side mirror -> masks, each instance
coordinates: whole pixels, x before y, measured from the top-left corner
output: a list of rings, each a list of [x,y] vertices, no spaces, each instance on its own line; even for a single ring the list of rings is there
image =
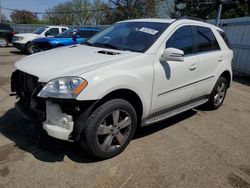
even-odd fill
[[[75,41],[77,41],[75,40],[79,37],[78,36],[77,34],[73,34],[72,36],[72,40]]]
[[[47,37],[51,34],[48,32],[46,32],[45,35]]]
[[[165,49],[163,54],[162,55],[160,59],[160,61],[165,61],[163,62],[170,61],[178,61],[183,62],[184,60],[184,51],[174,48],[169,48]]]

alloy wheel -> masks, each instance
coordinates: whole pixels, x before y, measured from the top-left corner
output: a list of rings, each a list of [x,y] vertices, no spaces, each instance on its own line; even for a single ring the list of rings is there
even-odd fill
[[[220,106],[222,103],[226,94],[226,84],[224,82],[220,82],[222,83],[218,84],[215,95],[214,96],[214,102],[215,106]]]
[[[123,110],[115,110],[105,117],[101,123],[97,130],[97,135],[96,137],[98,145],[101,150],[106,152],[118,149],[119,148],[128,140],[131,131],[132,123],[131,118],[129,114]]]

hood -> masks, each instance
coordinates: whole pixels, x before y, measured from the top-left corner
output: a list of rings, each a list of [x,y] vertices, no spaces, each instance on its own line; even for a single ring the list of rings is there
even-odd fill
[[[58,42],[66,40],[70,40],[73,38],[66,38],[52,37],[41,37],[43,38],[38,38],[33,40],[32,42],[36,43],[47,42]]]
[[[15,34],[15,36],[18,36],[27,38],[34,37],[38,37],[39,35],[32,33],[22,33],[20,34]]]
[[[25,57],[21,60],[16,63],[15,67],[20,70],[27,73],[38,77],[40,82],[47,82],[52,79],[59,77],[68,76],[79,76],[84,73],[91,71],[98,68],[123,61],[136,56],[140,55],[140,53],[133,52],[127,51],[120,51],[102,48],[86,46],[82,44],[78,45],[63,47],[39,53],[29,56]],[[114,55],[106,54],[106,52],[111,52],[118,53]]]

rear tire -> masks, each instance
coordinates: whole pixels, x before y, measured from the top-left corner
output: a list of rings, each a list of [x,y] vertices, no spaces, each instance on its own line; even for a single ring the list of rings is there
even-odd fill
[[[137,122],[137,118],[136,113],[132,105],[128,102],[122,99],[113,99],[103,104],[96,109],[89,117],[85,124],[80,115],[77,123],[84,123],[84,128],[80,140],[80,142],[85,151],[87,151],[91,156],[102,159],[105,159],[113,157],[121,153],[126,147],[130,141],[133,137],[136,129]]]
[[[0,37],[0,47],[7,47],[8,45],[8,40],[4,37]]]
[[[210,96],[210,97],[209,101],[205,104],[206,107],[211,110],[215,110],[219,108],[223,103],[227,92],[228,86],[228,84],[226,78],[222,77],[220,77],[216,83],[212,92]]]

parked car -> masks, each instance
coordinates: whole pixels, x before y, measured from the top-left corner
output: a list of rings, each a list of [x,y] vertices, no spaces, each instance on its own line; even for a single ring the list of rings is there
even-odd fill
[[[13,38],[13,42],[12,42],[14,46],[15,47],[20,50],[29,54],[31,54],[33,49],[33,45],[31,41],[35,39],[35,38],[46,37],[52,37],[57,35],[69,29],[67,28],[69,27],[57,26],[44,26],[46,27],[41,27],[37,29],[32,33],[29,33],[15,34]]]
[[[14,32],[10,25],[2,23],[0,23],[0,47],[6,47],[9,45],[7,44],[12,42],[12,37],[13,39]]]
[[[232,71],[231,64],[233,57],[233,53],[222,36],[223,30],[213,25],[192,19],[138,19],[118,22],[92,37],[83,44],[56,49],[26,57],[15,64],[16,71],[12,75],[12,92],[18,96],[19,100],[16,106],[19,111],[40,122],[43,129],[49,136],[62,140],[73,141],[79,141],[84,149],[95,157],[104,159],[116,156],[124,150],[134,135],[137,126],[144,126],[156,123],[183,112],[202,105],[214,110],[218,109],[222,104],[232,80]]]
[[[102,30],[98,28],[84,27],[85,28],[74,29],[70,29],[54,37],[46,37],[34,39],[32,42],[33,44],[33,51],[30,53],[33,53],[48,50],[54,48],[63,46],[67,46],[77,44],[83,42],[89,38],[93,35]]]

